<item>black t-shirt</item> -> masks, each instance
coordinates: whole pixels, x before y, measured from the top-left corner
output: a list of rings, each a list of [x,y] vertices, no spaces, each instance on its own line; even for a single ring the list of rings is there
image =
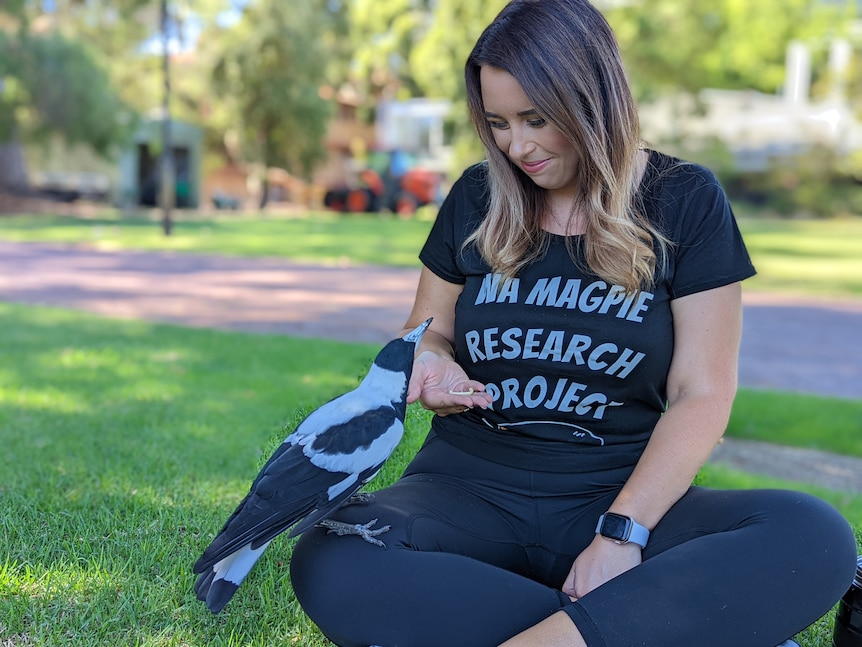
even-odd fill
[[[470,378],[483,382],[495,399],[491,408],[432,420],[432,430],[455,446],[503,464],[537,470],[592,473],[635,465],[666,405],[666,381],[673,350],[672,299],[735,282],[755,274],[723,189],[709,170],[653,151],[639,191],[647,217],[674,243],[664,274],[657,276],[655,288],[632,295],[579,268],[587,264],[572,262],[563,236],[553,236],[547,253],[508,283],[500,280],[472,246],[462,250],[462,243],[483,219],[488,206],[487,172],[484,163],[472,167],[454,184],[419,256],[425,266],[446,281],[465,285],[455,307],[455,356]],[[576,238],[574,249],[582,254]]]

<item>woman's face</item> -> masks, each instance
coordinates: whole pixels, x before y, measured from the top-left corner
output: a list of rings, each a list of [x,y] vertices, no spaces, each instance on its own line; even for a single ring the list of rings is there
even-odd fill
[[[554,194],[570,197],[577,191],[576,179],[579,157],[577,150],[566,140],[561,131],[538,114],[516,79],[506,71],[484,64],[480,70],[480,83],[486,118],[493,132],[496,145],[539,186]]]

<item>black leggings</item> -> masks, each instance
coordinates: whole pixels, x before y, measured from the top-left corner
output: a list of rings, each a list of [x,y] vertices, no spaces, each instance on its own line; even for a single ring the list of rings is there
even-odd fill
[[[291,563],[292,584],[303,608],[330,640],[342,647],[492,647],[562,609],[570,616],[590,647],[654,646],[659,647],[773,647],[825,614],[849,587],[855,570],[856,543],[848,524],[833,508],[812,496],[789,491],[717,491],[692,487],[653,530],[641,564],[574,602],[559,590],[577,554],[593,540],[598,516],[607,510],[619,490],[619,474],[584,475],[535,472],[504,467],[465,453],[432,435],[397,484],[378,492],[374,504],[345,506],[334,519],[363,524],[375,518],[393,528],[380,537],[387,546],[380,548],[355,536],[337,537],[317,528],[305,533],[296,546]]]

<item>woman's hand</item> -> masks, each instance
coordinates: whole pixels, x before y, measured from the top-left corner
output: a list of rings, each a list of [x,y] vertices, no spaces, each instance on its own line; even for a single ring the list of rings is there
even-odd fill
[[[464,285],[446,281],[423,266],[412,311],[405,325],[404,332],[411,330],[430,317],[434,319],[420,342],[408,388],[407,403],[419,401],[423,407],[441,416],[462,413],[474,407],[487,408],[492,402],[491,396],[485,392],[484,384],[468,378],[462,367],[454,361],[455,317],[455,307]]]
[[[491,396],[485,392],[485,385],[474,380],[469,380],[463,368],[453,360],[430,351],[424,351],[418,355],[414,362],[413,370],[408,389],[407,403],[419,401],[424,408],[432,411],[441,416],[462,413],[475,407],[486,408],[491,404]]]
[[[618,544],[611,540],[597,535],[586,549],[576,558],[561,590],[574,600],[579,599],[608,581],[640,564],[642,560],[641,546],[633,543]]]

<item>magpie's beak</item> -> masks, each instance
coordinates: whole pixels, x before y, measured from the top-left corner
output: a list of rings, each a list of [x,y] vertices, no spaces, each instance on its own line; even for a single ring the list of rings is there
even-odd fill
[[[410,332],[402,337],[403,341],[412,342],[418,344],[424,334],[432,321],[433,317],[428,319]]]

